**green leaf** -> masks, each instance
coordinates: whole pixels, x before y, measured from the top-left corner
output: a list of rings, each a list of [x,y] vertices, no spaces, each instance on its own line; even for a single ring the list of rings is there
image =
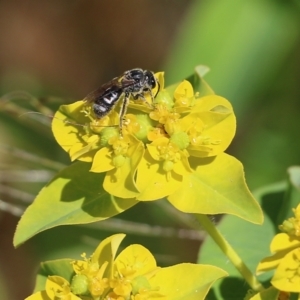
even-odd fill
[[[214,92],[208,84],[202,77],[207,73],[209,72],[209,68],[205,66],[201,65],[195,67],[195,70],[193,74],[187,77],[186,76],[186,80],[190,82],[192,86],[195,93],[198,92],[200,97],[202,97],[215,94]],[[175,91],[178,86],[178,83],[170,85],[169,85],[165,88],[167,92],[171,95],[173,95]]]
[[[254,273],[260,260],[270,255],[270,243],[277,230],[276,226],[274,226],[274,219],[277,219],[272,210],[277,210],[280,204],[278,199],[282,199],[283,192],[287,186],[285,182],[278,183],[263,187],[253,193],[264,209],[264,223],[259,226],[245,221],[234,216],[226,215],[218,225],[219,230],[230,244],[241,257],[249,269]],[[244,279],[237,271],[232,264],[228,263],[228,259],[211,238],[208,236],[204,242],[199,252],[198,263],[205,263],[215,265],[227,271],[230,275],[230,280],[226,278],[223,282],[218,282],[214,287],[214,293],[217,299],[242,299],[248,288],[244,283]],[[270,278],[271,274],[266,273],[258,277],[261,282]],[[233,288],[235,286],[239,286],[239,289]],[[261,298],[265,300],[270,298]]]
[[[201,98],[202,97],[214,94],[214,92],[211,88],[202,77],[207,73],[209,72],[209,68],[207,66],[199,65],[195,67],[195,73],[186,78],[192,85],[195,92],[199,92]]]
[[[234,249],[243,260],[249,269],[254,273],[259,262],[262,258],[268,256],[270,252],[269,245],[275,232],[272,222],[266,215],[263,226],[250,223],[236,217],[227,215],[218,226],[219,230]],[[201,248],[199,255],[198,263],[202,263],[215,265],[223,269],[229,273],[232,280],[244,282],[243,278],[240,274],[228,260],[224,253],[219,248],[211,238],[207,237]],[[226,280],[222,283],[223,288],[221,290],[221,283],[215,286],[215,293],[221,297],[217,299],[227,299],[224,295],[229,296],[230,286],[232,286],[232,281]],[[236,299],[242,299],[245,293],[249,288],[246,284],[241,284],[239,289],[230,292],[230,297],[236,296]],[[265,279],[271,275],[267,274],[259,278]]]
[[[123,199],[111,196],[103,188],[104,173],[89,173],[90,163],[77,162],[63,170],[49,183],[43,188],[34,201],[25,212],[18,225],[14,238],[14,245],[18,246],[36,234],[47,229],[60,225],[81,224],[89,223],[104,220],[121,213],[139,202],[132,199]]]
[[[288,169],[288,173],[290,177],[290,181],[294,188],[298,189],[299,194],[300,196],[300,166],[293,166],[289,168]]]
[[[103,276],[108,277],[112,276],[113,268],[113,262],[115,258],[117,252],[122,241],[125,237],[125,234],[116,234],[109,237],[108,237],[99,244],[94,253],[91,259],[92,262],[97,262],[99,266],[104,265],[102,264],[108,263],[108,265]]]
[[[180,188],[173,194],[167,198],[175,207],[181,211],[189,213],[214,214],[219,214],[223,213],[232,214],[253,223],[260,224],[263,222],[263,215],[260,207],[248,189],[245,181],[243,167],[241,163],[236,159],[228,154],[223,153],[213,158],[202,158],[194,161],[191,165],[193,168],[197,163],[196,172],[184,177],[184,181]]]
[[[207,76],[208,81],[218,94],[223,95],[232,101],[238,115],[242,112],[248,116],[250,100],[262,101],[259,97],[255,97],[263,85],[269,86],[271,78],[286,66],[286,60],[299,37],[299,19],[298,10],[288,2],[255,0],[251,1],[238,1],[232,0],[222,1],[212,0],[210,1],[194,1],[190,6],[179,34],[173,45],[171,53],[169,53],[166,70],[168,82],[176,82],[191,70],[196,64],[204,63],[210,67],[212,71]]]
[[[277,220],[276,219],[277,226],[283,223],[283,221],[289,218],[294,216],[292,209],[297,207],[297,206],[300,202],[300,167],[298,166],[293,166],[288,168],[289,182],[288,187],[286,190],[285,196],[282,203],[282,207],[280,209],[278,213]]]
[[[38,272],[35,286],[34,291],[35,292],[41,291],[45,289],[46,279],[47,281],[48,276],[56,275],[64,278],[70,282],[71,282],[71,279],[74,274],[73,268],[71,264],[71,262],[74,260],[70,259],[61,259],[57,260],[47,261],[40,264],[40,268]]]

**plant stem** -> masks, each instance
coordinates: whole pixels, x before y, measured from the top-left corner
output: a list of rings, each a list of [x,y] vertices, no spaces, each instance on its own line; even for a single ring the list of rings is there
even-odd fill
[[[203,227],[216,243],[232,263],[235,267],[240,273],[249,285],[254,291],[261,291],[265,288],[261,284],[244,263],[243,261],[231,246],[225,239],[215,226],[206,215],[196,214],[196,217]]]

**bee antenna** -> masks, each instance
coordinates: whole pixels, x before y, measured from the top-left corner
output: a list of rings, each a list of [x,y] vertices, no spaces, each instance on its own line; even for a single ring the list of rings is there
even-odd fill
[[[158,89],[154,97],[155,98],[159,92],[160,90],[160,84],[158,80],[157,79],[156,83],[157,81]]]
[[[67,124],[69,124],[82,127],[86,127],[87,126],[82,124],[71,122],[73,121],[64,120],[56,117],[52,115],[46,115],[42,113],[33,111],[27,111],[29,112],[25,112],[20,115],[19,116],[19,117],[23,117],[24,115],[33,114],[41,115],[45,117],[51,118],[52,119],[56,119],[61,121]]]
[[[49,115],[44,115],[43,113],[31,111],[27,111],[29,112],[25,112],[21,114],[18,116],[19,118],[24,116],[25,115],[32,114],[36,114],[41,115],[52,118],[54,117]]]
[[[74,125],[75,126],[86,127],[87,125],[82,124],[73,122],[71,121],[61,119],[52,115],[46,115],[40,112],[30,111],[26,112],[25,112],[19,115],[19,117],[23,117],[24,115],[33,114],[41,115],[45,117],[51,118],[52,119],[56,119],[61,121],[66,124]],[[118,125],[107,125],[105,126],[98,126],[101,127],[118,127]],[[97,127],[97,125],[93,125],[96,127]]]

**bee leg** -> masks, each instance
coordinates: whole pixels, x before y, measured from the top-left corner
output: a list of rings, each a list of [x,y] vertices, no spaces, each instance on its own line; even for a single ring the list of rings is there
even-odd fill
[[[133,95],[134,100],[136,100],[140,99],[144,102],[151,108],[153,108],[153,105],[149,103],[146,99],[143,94],[135,94],[137,95]],[[151,98],[152,102],[153,102],[152,92],[150,92],[150,90],[149,90]]]
[[[138,100],[139,98],[143,100],[144,101],[146,101],[145,96],[144,98],[143,94],[134,94],[136,95],[132,95],[132,96],[134,100]]]
[[[151,89],[149,89],[149,93],[153,104],[154,98],[154,97]]]
[[[129,93],[125,93],[124,96],[119,114],[119,126],[120,134],[121,138],[123,135],[122,130],[124,120],[125,121],[124,117],[126,113],[129,102]]]

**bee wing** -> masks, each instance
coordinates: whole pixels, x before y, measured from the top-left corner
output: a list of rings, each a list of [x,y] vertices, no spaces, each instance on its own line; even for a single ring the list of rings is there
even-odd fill
[[[120,82],[118,80],[118,76],[110,81],[102,85],[102,86],[95,90],[89,93],[83,100],[84,101],[91,103],[101,99],[108,95],[113,90],[118,90],[122,88],[122,86]]]
[[[124,88],[134,85],[136,82],[134,79],[122,78],[121,83],[122,88]]]

